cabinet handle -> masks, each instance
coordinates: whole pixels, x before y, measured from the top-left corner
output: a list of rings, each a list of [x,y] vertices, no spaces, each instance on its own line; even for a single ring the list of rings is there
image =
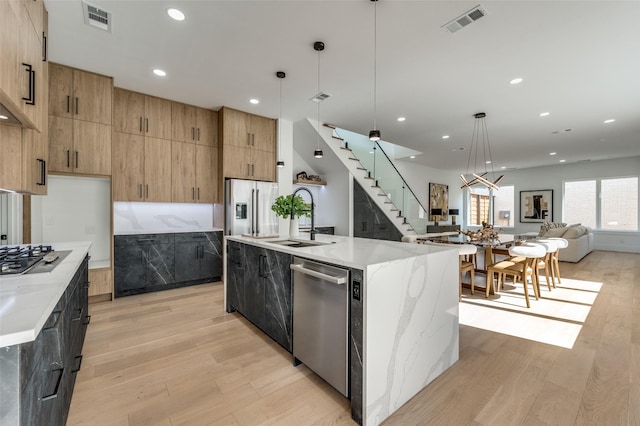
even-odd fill
[[[247,176],[250,176],[250,165],[251,164],[247,163]]]
[[[75,168],[78,168],[78,151],[75,151]]]
[[[67,155],[67,168],[71,167],[70,166],[70,151],[68,150],[66,151]]]
[[[197,128],[197,140],[200,141],[200,128]]]
[[[78,372],[81,368],[82,361],[83,359],[83,355],[79,355],[74,358],[74,360],[77,360],[78,362],[77,368],[74,369],[70,372],[74,373]]]
[[[247,133],[247,145],[250,145],[251,135],[250,133]]]
[[[149,197],[149,191],[148,184],[145,184],[145,189],[146,197],[144,197],[148,199]]]
[[[142,132],[143,130],[142,124],[143,118],[141,117],[139,117],[139,132]]]
[[[22,63],[22,65],[26,67],[25,70],[29,76],[29,89],[28,87],[29,97],[27,98],[23,97],[22,100],[25,100],[27,105],[35,105],[35,72],[31,64]]]
[[[91,315],[86,315],[84,321],[83,320],[83,325],[88,325],[90,323],[91,319]]]
[[[254,164],[252,164],[251,167],[251,176],[254,176]]]
[[[143,196],[142,184],[139,184],[139,191],[140,197],[142,200]]]
[[[147,238],[145,239],[138,239],[135,241],[140,242],[153,242],[156,240],[152,238]],[[142,252],[141,253],[142,255]]]
[[[70,96],[67,96],[67,113],[71,112],[70,111]]]
[[[146,130],[147,134],[149,131],[149,122],[148,118],[145,118]]]
[[[199,202],[200,198],[200,189],[198,186],[197,191],[197,199]]]
[[[256,145],[255,144],[255,134],[252,134],[252,146]]]
[[[83,310],[82,308],[78,308],[73,311],[78,313],[78,315],[77,317],[73,317],[72,316],[71,321],[79,321],[82,317]]]
[[[50,373],[57,372],[58,372],[58,377],[56,380],[56,385],[54,390],[51,394],[44,396],[43,395],[40,399],[41,401],[45,401],[50,400],[56,398],[58,393],[63,375],[64,368],[62,368],[58,369],[50,370]]]
[[[42,58],[43,62],[46,62],[47,60],[47,36],[43,31],[43,36],[42,51],[43,49]]]
[[[195,130],[193,126],[192,129],[192,140],[195,140]]]
[[[192,200],[195,200],[195,189],[196,188],[192,187]]]
[[[40,159],[38,157],[37,161],[39,162],[40,166],[40,181],[36,183],[40,186],[45,186],[46,184],[46,160]]]
[[[79,101],[77,96],[75,99],[75,114],[78,114],[78,105]]]

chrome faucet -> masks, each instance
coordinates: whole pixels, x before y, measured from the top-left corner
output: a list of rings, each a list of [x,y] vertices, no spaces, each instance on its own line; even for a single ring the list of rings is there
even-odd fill
[[[292,195],[291,200],[291,214],[290,219],[294,219],[295,215],[294,200],[296,195],[299,191],[304,190],[310,195],[311,201],[311,205],[310,210],[302,210],[302,212],[311,212],[311,222],[310,239],[315,241],[315,234],[317,233],[315,229],[314,214],[314,202],[312,193],[305,187],[302,187],[295,190]]]

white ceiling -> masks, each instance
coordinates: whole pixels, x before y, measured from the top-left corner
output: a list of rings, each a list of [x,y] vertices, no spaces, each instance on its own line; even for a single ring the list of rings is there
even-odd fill
[[[552,164],[640,155],[640,2],[636,1],[503,1],[481,2],[488,15],[452,35],[440,27],[479,3],[463,1],[418,1],[380,0],[377,4],[377,125],[385,140],[422,152],[414,161],[436,168],[466,171],[475,112],[486,112],[494,167],[523,168]],[[318,55],[312,47],[314,41],[323,41],[327,47],[320,55],[320,90],[333,96],[321,104],[320,119],[365,135],[373,126],[374,3],[367,0],[329,1],[278,1],[90,0],[92,4],[113,13],[113,30],[109,33],[84,25],[80,0],[44,0],[49,13],[50,60],[112,76],[116,86],[213,109],[223,105],[275,118],[279,116],[279,82],[274,73],[283,69],[288,75],[282,83],[282,117],[296,122],[306,117],[317,118],[316,104],[308,100],[318,92]],[[168,7],[179,7],[188,17],[183,23],[171,20],[165,12]],[[152,68],[163,68],[168,74],[164,79],[152,75]],[[519,86],[508,84],[513,77],[525,78]],[[260,105],[250,105],[249,98],[260,98]],[[406,116],[406,122],[396,122],[397,116]],[[544,111],[552,113],[547,117],[538,117]],[[602,123],[615,117],[615,123]]]

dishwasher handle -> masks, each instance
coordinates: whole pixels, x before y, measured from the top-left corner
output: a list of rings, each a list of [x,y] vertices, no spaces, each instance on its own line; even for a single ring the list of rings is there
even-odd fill
[[[331,283],[339,285],[344,285],[348,279],[345,277],[337,277],[306,268],[302,265],[298,264],[291,264],[290,267],[291,270],[299,272],[303,274],[313,276],[320,279],[331,282]]]

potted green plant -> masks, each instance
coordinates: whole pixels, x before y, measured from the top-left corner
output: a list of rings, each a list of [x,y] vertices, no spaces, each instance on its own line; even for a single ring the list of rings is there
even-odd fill
[[[294,216],[295,216],[290,222],[290,231],[289,233],[291,237],[298,236],[298,218],[303,216],[306,217],[310,217],[311,213],[310,206],[305,202],[301,196],[297,195],[293,198]],[[291,219],[292,194],[277,197],[271,208],[277,215],[285,219]]]

